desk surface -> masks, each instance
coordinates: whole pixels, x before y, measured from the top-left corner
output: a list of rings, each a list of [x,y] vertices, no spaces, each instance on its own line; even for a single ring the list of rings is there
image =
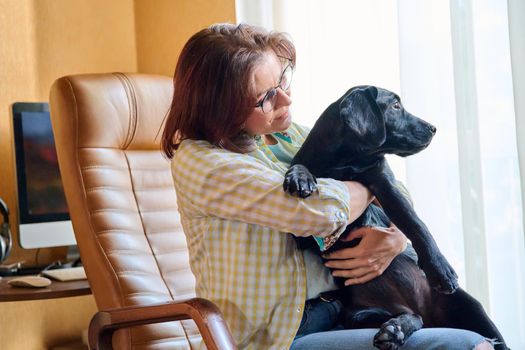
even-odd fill
[[[0,281],[0,302],[13,301],[18,301],[44,299],[59,298],[92,294],[87,280],[67,281],[69,282],[52,281],[50,286],[43,288],[36,288],[14,287],[10,286],[7,282],[16,277],[3,277]]]

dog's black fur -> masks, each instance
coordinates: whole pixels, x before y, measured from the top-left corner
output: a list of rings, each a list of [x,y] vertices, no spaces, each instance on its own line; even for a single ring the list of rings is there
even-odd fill
[[[327,177],[343,180],[354,180],[363,183],[375,195],[382,207],[370,205],[363,215],[348,227],[343,235],[358,227],[367,226],[389,227],[392,221],[411,241],[418,258],[411,258],[409,250],[395,258],[389,267],[381,276],[365,284],[341,288],[339,293],[345,307],[342,317],[342,324],[348,328],[381,327],[374,339],[374,345],[381,349],[396,349],[403,344],[412,333],[422,327],[450,327],[471,330],[491,339],[501,342],[494,347],[499,350],[507,349],[501,335],[482,307],[480,303],[458,286],[457,275],[440,251],[426,226],[418,217],[409,201],[400,190],[384,156],[390,154],[409,156],[426,148],[430,143],[436,131],[435,127],[409,113],[402,107],[399,96],[389,91],[371,86],[359,86],[351,89],[328,107],[320,117],[294,159],[285,177],[284,187],[287,192],[302,197],[307,197],[316,189],[315,177]],[[335,250],[358,244],[356,240],[349,242],[339,241],[329,250]]]

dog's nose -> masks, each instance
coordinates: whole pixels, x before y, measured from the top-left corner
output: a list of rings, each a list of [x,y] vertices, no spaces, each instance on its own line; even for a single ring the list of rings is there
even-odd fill
[[[435,126],[431,125],[428,126],[432,134],[435,134],[437,129],[436,128]]]

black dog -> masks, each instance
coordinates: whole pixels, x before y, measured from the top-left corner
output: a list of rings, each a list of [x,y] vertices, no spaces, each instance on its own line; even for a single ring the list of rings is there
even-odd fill
[[[411,241],[417,255],[411,256],[409,249],[395,258],[387,270],[379,277],[367,283],[340,289],[340,298],[345,306],[342,322],[346,328],[381,327],[374,339],[374,345],[381,349],[396,349],[403,344],[412,333],[422,327],[448,327],[472,330],[488,338],[497,340],[496,349],[507,349],[501,335],[482,307],[480,303],[458,286],[457,275],[440,251],[426,226],[418,217],[409,201],[396,185],[396,180],[385,159],[384,154],[395,154],[403,157],[417,153],[429,145],[436,131],[435,127],[405,111],[397,95],[389,91],[371,86],[360,86],[351,89],[339,99],[328,107],[320,117],[294,159],[285,177],[284,187],[287,192],[305,198],[316,190],[315,177],[328,177],[340,180],[356,180],[367,186],[382,206],[370,205],[363,215],[350,225],[343,235],[358,227],[367,226],[389,227],[392,221]],[[330,250],[357,245],[359,241],[345,242],[339,240]]]

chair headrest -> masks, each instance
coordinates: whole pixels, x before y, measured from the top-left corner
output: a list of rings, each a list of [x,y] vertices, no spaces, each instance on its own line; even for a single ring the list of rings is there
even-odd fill
[[[78,148],[87,148],[91,147],[124,149],[128,150],[139,149],[159,149],[162,133],[163,122],[168,112],[173,94],[173,86],[171,77],[130,73],[111,73],[107,74],[97,74],[66,76],[57,80],[51,90],[51,99],[55,108],[66,108],[71,110],[66,115],[75,116],[69,122],[69,131],[79,131],[76,140]],[[71,135],[71,139],[75,139],[75,135]]]

